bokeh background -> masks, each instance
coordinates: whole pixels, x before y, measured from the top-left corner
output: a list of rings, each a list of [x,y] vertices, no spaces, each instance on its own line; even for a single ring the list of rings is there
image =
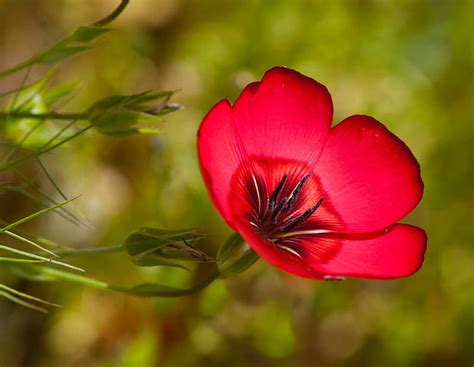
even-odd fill
[[[277,64],[292,67],[325,84],[331,92],[335,108],[334,124],[351,114],[370,114],[381,121],[406,142],[420,162],[426,189],[422,203],[405,220],[426,229],[429,239],[424,266],[417,274],[405,279],[385,281],[349,280],[341,282],[313,282],[283,274],[261,261],[239,276],[215,283],[198,295],[180,299],[140,299],[64,283],[33,283],[0,273],[0,279],[23,291],[63,304],[63,308],[44,315],[0,299],[0,363],[1,367],[33,366],[391,366],[469,366],[474,362],[473,244],[474,240],[473,186],[473,1],[407,1],[279,1],[132,0],[127,10],[111,25],[114,31],[99,40],[97,49],[61,64],[57,79],[83,81],[84,87],[67,108],[75,111],[108,94],[128,94],[145,90],[181,89],[172,99],[186,107],[166,117],[165,135],[112,138],[91,132],[45,158],[45,163],[67,196],[82,195],[75,205],[93,225],[77,227],[52,213],[26,227],[30,231],[71,246],[80,247],[118,244],[132,231],[144,225],[166,228],[196,227],[212,236],[199,246],[214,255],[230,232],[211,204],[200,177],[194,140],[201,118],[215,102],[223,98],[234,100],[246,83],[260,79],[265,70]],[[0,69],[17,63],[57,41],[79,25],[93,23],[115,8],[116,0],[0,0]],[[143,270],[132,265],[123,254],[76,258],[73,263],[86,268],[91,276],[128,286],[145,280],[180,285],[191,283],[202,272],[163,268]],[[17,194],[0,195],[0,213],[3,219],[20,218],[39,208],[29,200]],[[22,75],[2,80],[2,91],[19,85]],[[40,175],[35,178],[46,192],[55,192],[50,183]],[[32,70],[31,79],[40,74],[42,68]]]

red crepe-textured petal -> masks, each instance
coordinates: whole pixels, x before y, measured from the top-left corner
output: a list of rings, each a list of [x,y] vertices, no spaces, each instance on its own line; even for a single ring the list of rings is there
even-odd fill
[[[315,173],[319,178],[322,189],[326,192],[326,200],[336,212],[341,221],[329,223],[326,227],[339,232],[367,232],[382,229],[396,222],[410,212],[420,201],[423,191],[423,184],[418,163],[406,145],[376,120],[367,116],[351,116],[332,129],[320,158],[315,167]],[[322,210],[316,217],[323,214]]]
[[[233,107],[225,100],[214,106],[202,122],[198,135],[198,152],[204,180],[214,204],[230,226],[235,228],[229,207],[229,193],[232,189],[230,183],[232,175],[240,164],[252,156],[277,157],[287,157],[312,164],[317,160],[328,135],[332,114],[332,104],[330,96],[325,87],[313,80],[293,70],[278,67],[272,69],[266,73],[261,83],[253,83],[247,86]]]
[[[307,278],[322,279],[323,275],[315,272],[311,267],[307,266],[298,259],[293,257],[285,251],[279,250],[273,242],[265,236],[263,236],[252,228],[246,225],[242,225],[238,223],[238,231],[246,241],[251,248],[261,257],[269,263],[279,269],[299,276]]]
[[[233,228],[232,218],[227,201],[231,178],[239,165],[243,159],[235,137],[234,122],[230,104],[227,100],[222,100],[213,107],[204,119],[200,127],[198,134],[198,151],[202,174],[211,199],[220,213],[229,225]]]
[[[326,88],[312,79],[290,69],[280,67],[276,67],[266,72],[260,83],[252,83],[246,88],[233,106],[235,121],[242,144],[249,156],[279,157],[297,160],[311,164],[317,161],[328,135],[333,113],[331,97]]]
[[[263,258],[276,267],[284,271],[307,278],[320,279],[328,279],[346,276],[375,279],[397,278],[407,276],[417,271],[422,265],[427,240],[425,232],[417,227],[397,223],[388,230],[370,234],[350,235],[327,235],[310,236],[293,240],[298,246],[290,247],[291,242],[285,242],[277,245],[249,227],[245,226],[239,228],[240,232],[252,248]]]
[[[420,268],[423,262],[427,239],[425,232],[417,227],[401,224],[397,224],[381,236],[371,237],[361,235],[355,238],[348,236],[344,238],[330,237],[322,237],[317,240],[318,245],[323,247],[338,246],[340,250],[324,264],[315,263],[310,265],[315,271],[330,275],[379,279],[404,277],[414,273]]]

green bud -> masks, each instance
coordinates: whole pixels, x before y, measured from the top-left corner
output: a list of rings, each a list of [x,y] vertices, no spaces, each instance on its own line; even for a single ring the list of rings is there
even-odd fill
[[[186,269],[188,268],[174,261],[195,262],[210,262],[213,260],[203,252],[193,247],[193,243],[198,240],[206,237],[202,234],[196,233],[195,229],[175,230],[168,230],[146,227],[131,234],[124,243],[125,248],[132,261],[139,266],[171,266]]]
[[[87,111],[88,118],[92,125],[104,134],[111,135],[127,135],[137,133],[157,133],[162,132],[156,125],[162,122],[161,116],[181,108],[179,104],[168,103],[168,99],[175,92],[169,91],[157,93],[144,92],[139,94],[120,96],[109,96],[93,104]],[[157,103],[157,101],[164,98],[164,102]]]
[[[231,276],[243,272],[252,266],[260,257],[250,248],[242,237],[237,232],[231,235],[220,249],[217,255],[217,264],[219,272],[223,276]]]

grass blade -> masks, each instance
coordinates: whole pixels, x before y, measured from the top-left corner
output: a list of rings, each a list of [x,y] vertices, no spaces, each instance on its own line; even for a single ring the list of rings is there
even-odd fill
[[[0,250],[4,250],[4,251],[13,253],[29,258],[39,260],[50,263],[60,266],[67,267],[67,268],[82,272],[85,272],[85,270],[81,268],[72,265],[59,261],[48,258],[35,254],[20,250],[10,247],[4,245],[0,245]]]
[[[71,202],[79,197],[79,196],[74,197],[74,198],[67,200],[61,202],[56,205],[47,208],[36,212],[28,216],[8,225],[2,228],[0,228],[0,233],[4,233],[17,226],[40,216],[65,205]]]
[[[0,297],[3,297],[13,302],[25,307],[44,313],[48,313],[48,310],[44,308],[23,300],[3,290],[0,290]]]
[[[44,262],[41,260],[33,260],[16,258],[6,257],[0,257],[0,262],[17,263],[39,263]]]
[[[30,240],[19,235],[13,232],[7,230],[7,231],[4,232],[5,234],[10,236],[21,241],[29,244],[51,255],[55,257],[59,257],[55,253]]]
[[[37,297],[32,296],[9,287],[3,284],[0,284],[0,289],[20,297],[28,299],[36,302],[55,307],[62,307],[61,305],[47,301]]]

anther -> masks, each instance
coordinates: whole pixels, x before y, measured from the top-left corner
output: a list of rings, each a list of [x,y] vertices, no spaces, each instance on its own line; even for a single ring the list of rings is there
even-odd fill
[[[271,212],[273,214],[276,208],[276,206],[279,194],[284,186],[285,183],[288,177],[288,174],[284,174],[284,175],[271,195],[269,203],[270,210],[270,214]]]
[[[321,198],[314,206],[306,210],[303,214],[298,217],[295,218],[288,222],[288,224],[280,228],[281,231],[285,232],[291,229],[307,220],[321,205],[325,198]]]
[[[295,204],[302,189],[304,185],[311,175],[312,174],[308,174],[302,178],[298,183],[291,194],[291,195],[286,201],[282,207],[282,211],[286,212],[287,211],[291,209]]]

